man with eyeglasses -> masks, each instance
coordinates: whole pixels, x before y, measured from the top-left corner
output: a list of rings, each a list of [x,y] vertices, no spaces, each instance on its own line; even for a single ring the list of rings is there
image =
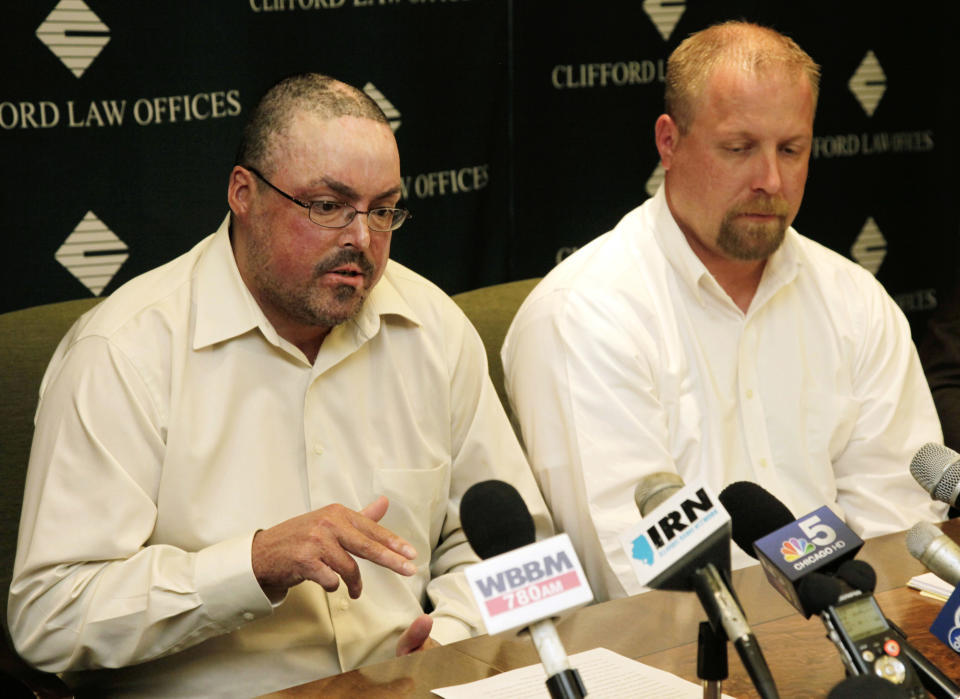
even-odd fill
[[[733,21],[698,32],[681,43],[667,61],[665,112],[655,123],[655,140],[666,175],[658,193],[549,273],[517,312],[502,350],[507,391],[519,421],[530,461],[558,527],[571,535],[597,598],[618,597],[642,591],[618,536],[640,518],[633,496],[639,481],[656,472],[670,472],[708,485],[715,494],[734,481],[754,481],[783,501],[797,517],[828,504],[861,536],[870,537],[907,528],[919,519],[942,519],[943,512],[912,480],[906,467],[924,442],[940,440],[940,428],[905,317],[878,282],[862,268],[790,228],[802,201],[812,141],[820,68],[794,41],[771,29]],[[750,560],[734,546],[735,566]]]
[[[75,324],[57,350],[43,381],[9,606],[11,635],[24,658],[94,695],[252,696],[478,633],[481,624],[460,569],[477,560],[459,527],[459,499],[471,484],[488,478],[510,481],[520,490],[544,534],[552,525],[488,375],[482,341],[453,302],[434,285],[388,258],[392,232],[410,218],[401,200],[398,147],[385,116],[363,92],[324,76],[309,74],[286,79],[272,88],[253,111],[228,183],[229,218],[191,252],[126,284]]]

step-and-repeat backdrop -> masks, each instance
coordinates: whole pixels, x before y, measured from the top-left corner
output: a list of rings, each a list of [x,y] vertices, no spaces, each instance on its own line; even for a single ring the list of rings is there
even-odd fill
[[[740,17],[766,23],[794,37],[824,68],[807,195],[795,227],[873,271],[908,315],[916,332],[958,278],[957,152],[956,11],[948,0],[893,6],[857,1],[823,3],[642,0],[156,0],[35,0],[4,4],[0,106],[3,217],[7,256],[0,311],[91,295],[104,296],[130,278],[176,256],[214,230],[226,212],[226,183],[242,124],[264,89],[284,75],[308,70],[328,73],[366,90],[387,112],[400,145],[405,200],[415,217],[394,236],[393,256],[452,292],[541,274],[653,194],[663,177],[653,142],[653,123],[661,111],[666,56],[687,34],[720,20]]]

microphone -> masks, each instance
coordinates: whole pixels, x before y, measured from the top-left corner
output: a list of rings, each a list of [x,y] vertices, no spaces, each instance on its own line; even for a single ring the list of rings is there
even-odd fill
[[[876,573],[867,562],[852,559],[863,542],[825,506],[794,522],[788,509],[774,496],[758,485],[739,481],[724,489],[718,497],[730,513],[739,537],[736,542],[748,553],[754,549],[772,585],[805,616],[819,614],[849,673],[856,675],[879,675],[911,696],[923,697],[923,686],[936,697],[960,698],[957,686],[924,656],[907,642],[903,633],[884,616],[872,595],[876,585]],[[788,566],[788,557],[798,562]],[[763,525],[764,516],[771,519]]]
[[[684,486],[683,480],[679,475],[669,472],[657,472],[642,479],[635,488],[634,495],[636,506],[643,516],[650,512],[671,497]]]
[[[770,583],[806,618],[813,612],[804,606],[799,589],[800,581],[814,572],[835,572],[842,563],[854,557],[864,542],[826,506],[820,508],[796,520],[785,505],[774,496],[755,483],[743,481],[730,484],[721,493],[719,498],[731,515],[735,542],[748,554],[759,560]]]
[[[779,697],[776,686],[761,650],[738,601],[732,592],[727,578],[730,570],[729,519],[703,486],[685,485],[677,473],[655,473],[641,480],[635,491],[635,500],[644,520],[620,538],[642,584],[661,589],[695,591],[715,632],[721,629],[733,643],[761,697]]]
[[[726,486],[720,493],[718,497],[721,503],[731,516],[732,531],[730,536],[740,549],[755,559],[759,558],[753,548],[753,542],[765,535],[786,526],[794,521],[794,516],[782,502],[756,483],[748,481],[737,481]]]
[[[931,442],[924,445],[918,450],[911,461],[910,468],[911,473],[915,479],[934,499],[955,507],[960,496],[960,454],[949,448],[939,444]]]
[[[530,633],[548,679],[546,683],[551,699],[582,699],[587,693],[578,671],[571,667],[565,650],[549,615],[529,623],[530,612],[536,618],[540,613],[533,609],[536,601],[530,601],[534,590],[556,590],[556,582],[549,582],[549,586],[526,583],[540,581],[544,570],[563,569],[564,559],[575,555],[566,535],[550,539],[565,539],[570,551],[562,549],[553,557],[543,557],[543,565],[529,556],[523,557],[521,565],[499,570],[499,577],[473,578],[468,569],[468,579],[481,589],[478,599],[488,630],[492,632],[488,612],[491,595],[505,589],[504,580],[519,580],[517,590],[508,592],[511,605],[532,607],[524,612]],[[461,526],[472,548],[485,563],[498,561],[498,557],[535,545],[535,525],[525,502],[513,486],[503,481],[489,480],[476,483],[465,492],[460,505]],[[578,571],[591,601],[592,596],[577,562]]]
[[[461,526],[472,548],[481,559],[487,559],[535,542],[535,525],[526,504],[514,487],[503,481],[489,480],[474,484],[465,493],[461,501],[460,510]]]
[[[840,564],[835,573],[836,577],[847,583],[851,588],[872,594],[876,588],[877,577],[874,569],[869,563],[855,559],[844,561]]]
[[[949,584],[956,586],[960,583],[960,547],[930,522],[919,521],[908,532],[906,538],[906,546],[913,557],[921,561],[929,570]]]

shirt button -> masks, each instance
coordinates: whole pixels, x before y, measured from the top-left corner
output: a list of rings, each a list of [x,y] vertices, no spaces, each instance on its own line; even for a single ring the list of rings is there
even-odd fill
[[[324,449],[323,445],[319,443],[315,443],[313,447],[314,452],[318,455],[322,455],[324,451]]]
[[[244,619],[248,621],[252,621],[255,617],[256,616],[252,613],[250,612],[246,612],[242,615]]]
[[[765,458],[761,458],[759,461],[760,466],[764,468],[768,467],[768,462]]]
[[[747,389],[745,393],[747,399],[751,399],[753,397],[753,393],[752,389]]]
[[[349,602],[345,599],[341,599],[338,603],[338,607],[340,611],[345,611],[347,610],[349,606]]]

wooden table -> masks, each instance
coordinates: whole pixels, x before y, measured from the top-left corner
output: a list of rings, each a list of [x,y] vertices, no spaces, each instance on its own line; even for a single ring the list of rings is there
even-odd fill
[[[654,591],[583,608],[558,621],[557,628],[568,654],[601,646],[696,682],[697,628],[705,616],[694,594]],[[477,680],[540,661],[528,637],[502,633],[494,636],[483,636],[329,677],[268,695],[277,699],[299,697],[431,697],[433,688]],[[733,572],[733,586],[744,607],[749,622],[760,643],[782,697],[822,697],[844,678],[844,667],[819,618],[805,619],[770,586],[758,565]],[[877,572],[876,598],[887,617],[902,628],[911,644],[955,681],[960,683],[960,657],[927,631],[942,604],[905,587],[907,579],[926,570],[906,549],[904,532],[868,540],[857,557],[871,564]],[[729,678],[724,684],[724,692],[739,697],[759,697],[732,646],[729,651]],[[943,523],[942,529],[955,540],[960,541],[960,518]]]

